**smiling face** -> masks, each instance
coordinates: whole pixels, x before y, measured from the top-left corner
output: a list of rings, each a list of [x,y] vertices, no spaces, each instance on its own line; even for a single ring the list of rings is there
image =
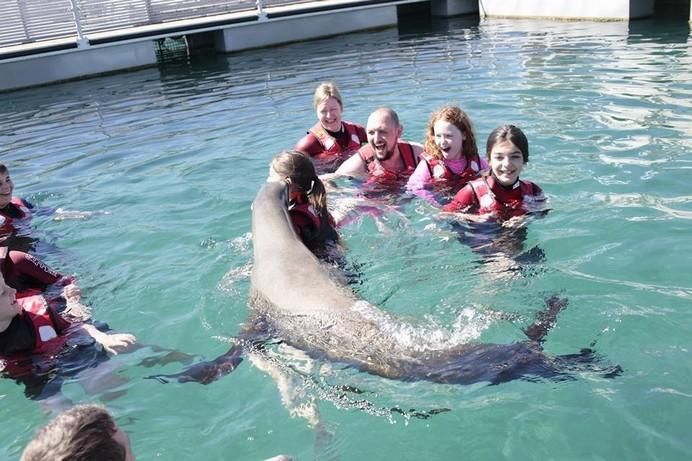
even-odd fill
[[[337,132],[341,130],[341,116],[343,109],[341,104],[335,97],[328,97],[318,104],[316,108],[316,114],[320,123],[325,129],[333,132]]]
[[[461,131],[453,124],[444,120],[438,120],[433,124],[434,140],[435,144],[440,150],[444,158],[450,160],[456,160],[462,158],[463,153],[462,150],[464,137]]]
[[[387,111],[378,110],[371,114],[368,120],[366,128],[368,142],[373,149],[376,157],[380,162],[391,158],[396,149],[398,139],[403,131],[401,127],[390,115]]]
[[[0,173],[0,209],[6,206],[11,202],[14,186],[13,182],[8,171],[4,173]]]
[[[519,178],[520,173],[525,165],[524,158],[521,150],[510,141],[506,140],[495,144],[489,154],[489,164],[493,175],[498,182],[504,186],[512,186]]]

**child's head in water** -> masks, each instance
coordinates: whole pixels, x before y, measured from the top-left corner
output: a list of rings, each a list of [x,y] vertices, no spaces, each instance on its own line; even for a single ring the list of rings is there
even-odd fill
[[[42,461],[62,459],[125,461],[131,461],[135,460],[127,434],[119,427],[105,408],[92,404],[75,406],[58,415],[54,420],[40,430],[24,450],[21,461]]]
[[[486,146],[486,153],[488,161],[492,174],[499,183],[504,186],[512,186],[519,178],[519,176],[525,165],[529,160],[529,148],[528,141],[522,130],[513,125],[504,125],[497,128],[491,132],[488,138]]]
[[[289,186],[289,199],[295,202],[302,203],[308,201],[313,207],[318,215],[322,216],[326,216],[327,210],[326,191],[324,185],[317,175],[313,164],[309,156],[300,152],[294,151],[283,151],[276,155],[270,164],[269,180],[285,181]]]
[[[9,170],[5,164],[0,163],[0,209],[6,206],[11,202],[14,186],[12,179],[11,179]]]
[[[470,160],[479,155],[470,118],[463,110],[456,106],[443,106],[432,114],[426,131],[425,152],[437,160],[455,160],[463,158]]]

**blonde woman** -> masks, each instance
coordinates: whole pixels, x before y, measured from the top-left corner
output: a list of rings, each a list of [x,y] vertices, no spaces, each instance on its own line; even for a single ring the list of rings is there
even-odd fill
[[[310,156],[329,159],[334,158],[342,161],[360,148],[367,140],[365,128],[359,124],[342,120],[343,106],[343,101],[337,85],[333,82],[324,82],[317,87],[314,94],[313,103],[318,121],[296,145],[294,150],[304,153]]]

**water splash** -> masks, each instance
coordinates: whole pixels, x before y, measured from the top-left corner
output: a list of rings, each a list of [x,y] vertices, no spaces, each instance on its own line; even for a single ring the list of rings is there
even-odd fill
[[[103,210],[91,211],[67,210],[58,207],[55,211],[52,219],[55,221],[74,220],[83,220],[88,219],[95,216],[100,216],[111,215],[111,212]]]
[[[433,351],[467,343],[475,339],[496,320],[498,316],[482,314],[470,307],[463,309],[454,321],[451,329],[443,328],[434,321],[411,323],[401,321],[384,311],[362,299],[353,304],[352,310],[363,316],[366,320],[376,323],[382,330],[384,335],[393,338],[397,345],[404,350],[420,352]]]

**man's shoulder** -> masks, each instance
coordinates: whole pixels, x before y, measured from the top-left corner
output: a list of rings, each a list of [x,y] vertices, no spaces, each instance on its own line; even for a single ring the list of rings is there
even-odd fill
[[[399,140],[398,143],[401,144],[405,144],[409,146],[416,157],[421,157],[421,153],[422,155],[424,151],[424,146],[421,144],[417,142],[404,140]]]

